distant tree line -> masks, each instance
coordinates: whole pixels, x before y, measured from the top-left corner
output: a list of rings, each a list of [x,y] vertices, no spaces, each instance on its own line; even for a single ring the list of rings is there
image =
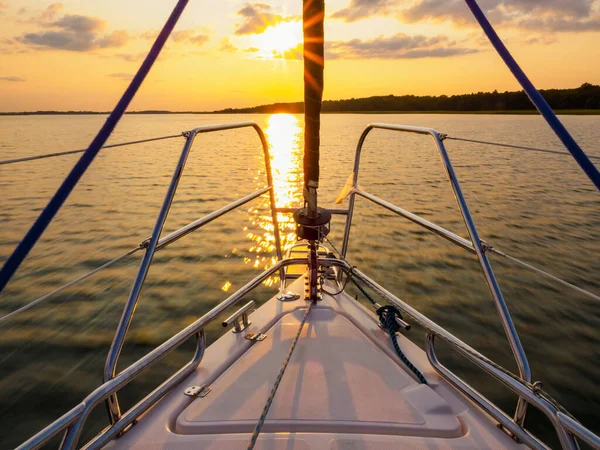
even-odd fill
[[[408,95],[398,96],[392,95],[324,101],[322,110],[326,113],[364,112],[471,112],[531,111],[535,109],[523,91],[503,92],[493,91],[459,95],[423,96]],[[580,87],[572,89],[549,89],[540,91],[553,109],[587,111],[600,110],[600,86],[584,82]],[[126,114],[200,114],[223,113],[275,113],[280,112],[303,113],[304,106],[302,102],[293,103],[277,103],[246,108],[231,108],[215,111],[177,111],[157,110],[131,111]],[[0,112],[0,116],[9,115],[37,115],[108,114],[108,112],[90,111],[30,111],[26,112]]]
[[[392,95],[324,101],[322,109],[324,112],[409,111],[421,112],[426,111],[518,111],[533,110],[534,108],[524,91],[502,92],[494,91],[459,95],[423,96],[408,95],[398,96]],[[580,87],[572,89],[549,89],[540,91],[543,96],[553,109],[568,110],[589,110],[600,109],[600,86],[584,82]],[[280,112],[303,113],[303,102],[294,103],[277,103],[247,108],[235,109],[231,108],[213,112],[218,113],[271,113]]]

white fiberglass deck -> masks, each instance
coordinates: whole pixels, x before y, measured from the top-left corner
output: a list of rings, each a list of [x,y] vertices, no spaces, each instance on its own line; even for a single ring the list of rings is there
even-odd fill
[[[373,450],[402,448],[413,449],[496,449],[521,447],[496,428],[493,422],[440,379],[428,364],[424,352],[401,336],[399,342],[406,354],[425,375],[430,385],[420,385],[395,355],[388,336],[378,327],[375,316],[343,293],[335,298],[327,296],[312,309],[261,432],[256,449],[300,449]],[[251,315],[252,324],[247,332],[261,331],[268,336],[264,341],[252,343],[241,334],[228,333],[209,347],[199,368],[181,388],[177,388],[151,410],[124,436],[110,444],[111,448],[158,449],[245,449],[304,313],[305,300],[282,302],[272,299]],[[189,398],[182,393],[187,386],[210,384],[211,391],[205,398]],[[304,282],[301,278],[289,288],[300,293]]]
[[[415,381],[344,316],[329,309],[316,308],[312,310],[270,410],[262,431],[302,431],[420,435],[458,437],[462,428],[447,403],[430,388]],[[268,333],[268,338],[255,345],[211,386],[212,390],[207,397],[194,402],[178,417],[176,431],[187,434],[252,432],[303,316],[303,311],[297,311],[283,317]]]

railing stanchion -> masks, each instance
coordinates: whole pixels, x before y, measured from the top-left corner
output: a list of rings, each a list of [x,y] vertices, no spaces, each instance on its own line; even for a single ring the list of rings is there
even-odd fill
[[[272,175],[270,151],[269,150],[269,146],[263,131],[258,125],[254,124],[253,126],[260,138],[263,149],[267,182],[268,186],[272,186],[269,192],[270,200],[270,207],[274,231],[273,231],[278,261],[282,260],[283,256],[280,237],[280,233],[277,214],[277,208],[275,194],[275,188]],[[280,279],[284,280],[284,272],[282,268],[280,272]]]
[[[352,179],[352,190],[350,194],[348,212],[346,220],[343,240],[341,252],[342,257],[346,258],[349,242],[349,238],[353,215],[355,204],[355,190],[358,186],[358,177],[362,148],[366,139],[372,128],[370,124],[363,132],[360,137],[356,150],[353,170]]]
[[[557,414],[560,410],[545,398],[535,393],[530,382],[522,377],[514,375],[504,369],[500,370],[499,366],[418,311],[400,299],[344,260],[328,259],[321,262],[327,266],[339,267],[347,273],[351,272],[353,277],[361,281],[368,287],[391,303],[418,324],[426,329],[429,333],[442,339],[470,361],[497,379],[527,402],[533,404],[542,411],[551,422],[560,440],[562,448],[566,450],[576,450],[577,447],[572,436],[566,431]],[[512,419],[515,426],[510,425],[506,427],[515,432],[515,435],[524,441],[530,441],[531,435]],[[487,405],[492,403],[486,400],[479,405],[489,413],[493,413],[493,408],[489,409]],[[430,357],[430,361],[438,373],[444,375],[435,362]],[[471,387],[463,393],[475,392]],[[431,350],[430,346],[426,344],[426,349]],[[484,398],[481,394],[477,393],[480,398]]]
[[[347,248],[356,192],[361,153],[366,138],[373,129],[379,129],[428,135],[434,139],[450,184],[476,254],[489,289],[500,317],[505,332],[522,378],[527,381],[531,381],[531,374],[528,362],[517,332],[490,263],[481,244],[479,236],[448,154],[442,141],[440,133],[430,128],[414,126],[379,123],[372,123],[366,127],[361,136],[358,143],[355,158],[353,177],[353,189],[350,199],[350,204],[341,256],[345,257]],[[527,405],[523,397],[519,397],[514,419],[517,424],[523,426],[525,418]]]
[[[103,378],[104,383],[115,378],[118,360],[137,305],[140,293],[159,242],[160,236],[178,186],[195,138],[196,134],[250,127],[255,129],[261,140],[264,154],[268,181],[272,182],[268,145],[260,127],[255,122],[241,122],[231,124],[202,126],[185,133],[186,140],[163,202],[144,255],[124,309],[108,354],[104,369]],[[112,393],[105,399],[111,424],[115,424],[121,417],[117,393]],[[276,243],[280,240],[277,227],[274,233],[276,237]],[[278,249],[278,256],[281,261],[281,246],[276,244]],[[273,198],[273,185],[269,184],[272,200]],[[277,225],[276,212],[273,225]],[[272,202],[271,208],[274,213],[275,206]]]
[[[160,211],[153,229],[152,235],[148,244],[133,285],[126,303],[106,360],[103,377],[103,381],[106,382],[115,377],[116,373],[118,360],[123,347],[126,335],[131,324],[141,291],[151,263],[174,197],[197,132],[193,129],[186,137],[186,142],[183,148]],[[121,414],[117,394],[113,393],[107,398],[106,403],[111,424],[115,423],[121,418]]]

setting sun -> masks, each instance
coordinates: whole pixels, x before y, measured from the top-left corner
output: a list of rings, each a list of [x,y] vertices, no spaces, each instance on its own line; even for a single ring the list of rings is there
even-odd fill
[[[302,39],[302,27],[300,22],[296,21],[284,22],[266,28],[263,33],[256,35],[254,42],[256,47],[259,49],[261,57],[272,58],[284,57],[288,51],[301,47]]]

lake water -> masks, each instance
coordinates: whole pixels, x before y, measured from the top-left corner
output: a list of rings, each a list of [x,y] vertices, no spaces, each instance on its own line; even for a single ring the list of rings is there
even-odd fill
[[[500,249],[600,295],[600,195],[570,157],[447,141],[448,150],[482,238]],[[66,290],[39,305],[0,324],[0,448],[12,448],[76,404],[101,381],[103,363],[142,255],[138,254]],[[102,151],[0,298],[0,317],[129,250],[149,236],[183,144],[182,138]],[[358,199],[347,259],[384,286],[489,357],[517,371],[497,315],[475,256],[365,200]],[[266,197],[261,198],[156,253],[120,362],[123,368],[213,307],[274,261],[275,253]],[[600,303],[497,257],[491,260],[532,367],[533,376],[585,424],[600,433]],[[375,130],[365,144],[360,177],[362,188],[466,237],[465,229],[431,138]],[[364,127],[372,121],[429,126],[453,136],[560,150],[558,141],[538,116],[432,115],[327,115],[323,116],[320,205],[330,207],[351,172],[356,143]],[[168,233],[266,184],[260,143],[252,129],[198,135],[163,233]],[[278,206],[298,206],[301,202],[302,116],[288,115],[126,115],[111,139],[112,143],[180,133],[199,125],[254,120],[264,129],[271,145]],[[74,155],[0,167],[0,261],[5,260],[78,158]],[[0,160],[85,147],[106,118],[101,116],[0,117]],[[515,406],[514,398],[460,357],[447,351],[440,358],[508,412]],[[161,382],[192,355],[189,347],[181,349],[121,393],[126,407]],[[600,116],[564,116],[566,126],[589,154],[600,156]],[[527,425],[553,443],[546,421],[532,411]],[[275,293],[275,278],[248,297],[263,301]],[[295,242],[291,217],[281,217],[285,246]],[[340,248],[344,222],[336,216],[330,238]],[[90,422],[105,425],[105,409],[100,406]],[[415,327],[409,334],[421,345],[423,332]],[[222,332],[216,324],[208,330],[211,341]]]

